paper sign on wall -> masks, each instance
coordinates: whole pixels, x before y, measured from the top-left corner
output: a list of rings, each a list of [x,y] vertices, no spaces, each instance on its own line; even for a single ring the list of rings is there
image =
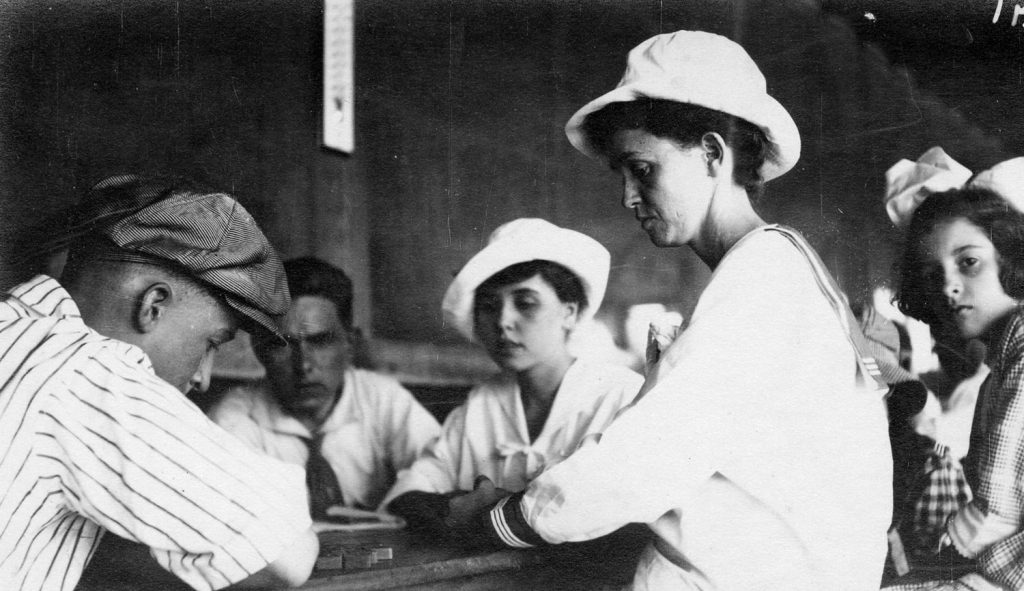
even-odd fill
[[[323,145],[350,154],[354,148],[354,95],[353,91],[354,79],[353,73],[354,65],[354,33],[353,0],[324,0],[323,95]]]

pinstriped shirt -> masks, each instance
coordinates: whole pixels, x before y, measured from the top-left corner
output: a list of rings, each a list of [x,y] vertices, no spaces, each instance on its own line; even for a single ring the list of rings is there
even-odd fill
[[[238,581],[268,565],[310,525],[302,470],[256,454],[212,423],[175,388],[158,378],[142,349],[105,337],[86,327],[72,298],[53,278],[39,276],[9,292],[0,304],[0,477],[0,589],[72,590],[105,531],[149,546],[156,561],[196,589],[216,589]]]

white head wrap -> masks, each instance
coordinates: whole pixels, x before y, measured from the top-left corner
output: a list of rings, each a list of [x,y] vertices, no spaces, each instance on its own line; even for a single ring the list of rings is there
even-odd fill
[[[915,162],[904,159],[892,166],[886,173],[887,188],[885,198],[886,209],[891,220],[898,227],[905,227],[920,204],[931,194],[962,188],[978,188],[987,189],[999,195],[1018,211],[1024,212],[1024,156],[1010,159],[972,177],[971,171],[948,156],[941,147],[933,147],[927,151]]]

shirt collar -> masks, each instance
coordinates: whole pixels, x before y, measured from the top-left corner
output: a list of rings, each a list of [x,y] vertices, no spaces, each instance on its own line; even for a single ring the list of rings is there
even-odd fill
[[[41,274],[32,279],[13,288],[9,291],[9,295],[17,299],[23,304],[42,316],[58,317],[84,326],[79,308],[70,295],[57,280],[49,276]]]
[[[49,276],[41,274],[32,279],[13,288],[8,292],[9,296],[16,298],[21,304],[43,317],[59,318],[68,325],[99,334],[84,323],[80,310],[72,297],[57,280]],[[134,361],[151,373],[154,373],[151,360],[145,352],[137,346],[115,339],[100,335],[125,356],[126,360]]]
[[[353,368],[349,367],[345,372],[342,393],[334,408],[320,429],[321,433],[336,430],[346,423],[362,422],[363,418],[355,399],[355,377]]]
[[[555,394],[550,410],[538,438],[531,445],[535,444],[550,435],[549,425],[561,424],[564,419],[563,415],[576,411],[584,405],[593,402],[580,400],[582,396],[592,396],[594,392],[586,391],[578,387],[578,380],[575,374],[586,373],[585,363],[576,358],[564,374]],[[526,426],[525,412],[521,398],[521,391],[513,375],[505,374],[511,383],[512,396],[502,400],[506,412],[513,417],[524,441],[529,441]]]
[[[354,400],[354,379],[353,368],[348,368],[345,373],[342,394],[325,421],[317,431],[324,433],[336,430],[346,423],[362,421],[362,417]],[[296,436],[306,439],[312,439],[314,435],[302,422],[285,411],[275,403],[276,409],[273,418],[273,430],[279,433]]]
[[[272,430],[281,434],[296,436],[305,439],[312,439],[312,434],[301,421],[286,412],[275,402],[275,412],[272,417]]]

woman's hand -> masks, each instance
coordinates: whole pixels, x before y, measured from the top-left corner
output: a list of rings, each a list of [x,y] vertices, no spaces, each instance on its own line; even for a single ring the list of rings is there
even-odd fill
[[[458,496],[452,497],[448,502],[448,513],[444,520],[446,527],[453,530],[458,530],[466,528],[472,525],[480,514],[491,509],[499,501],[512,493],[502,488],[495,487],[492,481],[485,476],[478,476],[475,482],[474,490]]]

